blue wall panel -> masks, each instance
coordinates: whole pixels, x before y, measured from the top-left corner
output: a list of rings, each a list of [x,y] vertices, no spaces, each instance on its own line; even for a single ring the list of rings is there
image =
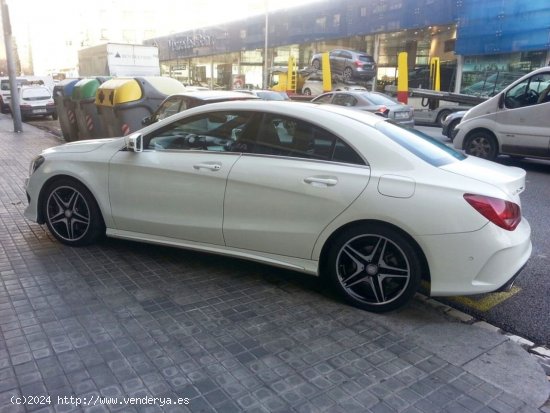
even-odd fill
[[[504,53],[533,50],[542,50],[550,48],[550,0],[530,0],[526,1],[500,0],[462,0],[463,4],[459,12],[456,48],[457,54],[466,55],[472,55]]]
[[[456,47],[457,54],[466,55],[492,54],[528,50],[542,50],[550,48],[550,0],[323,0],[316,3],[271,13],[269,17],[269,47],[329,40],[353,36],[392,32],[444,24],[458,24]],[[264,16],[256,16],[247,19],[209,28],[204,28],[149,40],[144,43],[158,45],[161,60],[199,56],[264,48]]]

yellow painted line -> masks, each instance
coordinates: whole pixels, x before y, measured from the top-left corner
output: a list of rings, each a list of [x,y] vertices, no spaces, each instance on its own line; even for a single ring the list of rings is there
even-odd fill
[[[450,300],[482,312],[486,312],[510,298],[519,292],[521,288],[514,285],[509,292],[502,292],[488,293],[482,298],[478,300],[463,296],[447,298]]]

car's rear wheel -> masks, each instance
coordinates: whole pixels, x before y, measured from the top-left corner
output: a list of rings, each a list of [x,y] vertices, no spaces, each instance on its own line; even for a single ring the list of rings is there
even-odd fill
[[[436,125],[440,127],[443,127],[443,123],[447,117],[451,114],[451,111],[449,110],[441,110],[436,119]]]
[[[65,244],[73,246],[82,246],[91,244],[99,240],[105,234],[105,225],[97,203],[88,189],[82,183],[70,178],[61,178],[55,180],[46,187],[43,197],[43,212],[47,226],[56,239]]]
[[[493,160],[497,157],[498,153],[498,148],[497,143],[493,135],[487,132],[483,131],[473,131],[467,139],[466,143],[464,146],[465,152],[470,155],[478,157],[489,160]]]
[[[335,288],[346,301],[355,306],[373,312],[384,312],[396,309],[406,304],[419,288],[422,266],[415,249],[409,240],[398,231],[390,227],[379,224],[365,224],[352,227],[340,234],[333,242],[327,256],[326,269],[329,279]]]
[[[343,76],[344,81],[348,81],[352,79],[353,73],[353,72],[352,68],[348,67],[346,67],[343,72],[342,76]]]
[[[305,94],[303,95],[311,96],[311,94],[312,94],[310,89],[309,88],[305,88],[307,89],[304,89],[303,93]]]

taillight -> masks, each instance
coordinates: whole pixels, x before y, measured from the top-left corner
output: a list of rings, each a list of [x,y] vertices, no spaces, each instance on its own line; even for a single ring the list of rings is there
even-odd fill
[[[464,194],[464,199],[483,216],[496,225],[507,230],[512,231],[517,227],[521,220],[521,213],[520,206],[512,202],[501,199],[486,196],[471,194]]]
[[[381,115],[385,117],[388,117],[390,111],[387,107],[382,105],[375,111],[375,114]]]
[[[355,66],[358,67],[362,67],[364,63],[361,61],[357,60],[355,61],[354,62]]]

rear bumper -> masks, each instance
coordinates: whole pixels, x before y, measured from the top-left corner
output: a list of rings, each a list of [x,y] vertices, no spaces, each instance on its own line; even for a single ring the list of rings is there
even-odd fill
[[[527,220],[523,218],[519,226],[513,231],[506,231],[490,223],[477,231],[467,233],[424,236],[417,238],[426,255],[431,275],[431,295],[438,296],[461,295],[468,295],[492,292],[508,286],[519,274],[527,262],[532,252],[531,236],[531,229]]]
[[[51,106],[53,107],[41,107],[25,108],[21,108],[21,112],[22,116],[26,116],[30,117],[37,116],[50,116],[56,113],[56,109],[55,106]]]

